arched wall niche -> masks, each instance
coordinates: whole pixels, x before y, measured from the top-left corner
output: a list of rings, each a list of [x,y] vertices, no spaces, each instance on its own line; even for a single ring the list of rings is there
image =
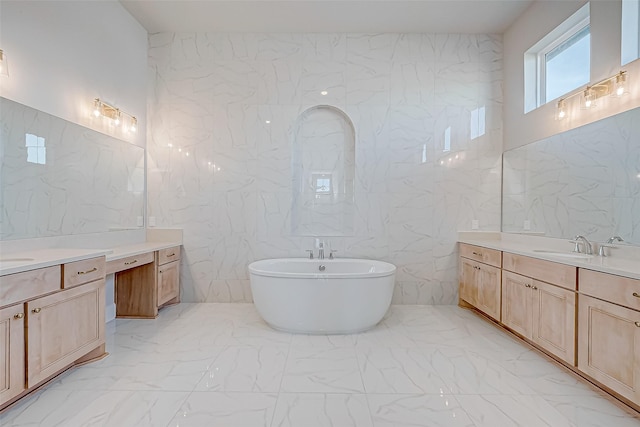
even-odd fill
[[[317,105],[306,110],[298,116],[294,127],[292,150],[292,234],[300,236],[352,236],[354,232],[355,129],[353,123],[346,113],[337,107],[326,105]]]

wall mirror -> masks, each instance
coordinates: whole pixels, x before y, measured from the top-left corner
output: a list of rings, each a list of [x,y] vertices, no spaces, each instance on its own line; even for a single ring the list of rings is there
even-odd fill
[[[502,232],[531,233],[558,238],[571,238],[578,234],[584,235],[591,241],[602,242],[617,234],[630,244],[640,245],[640,107],[506,152],[503,156],[503,183]]]
[[[0,240],[9,240],[112,231],[136,228],[143,226],[144,198],[144,149],[126,142],[0,97]]]

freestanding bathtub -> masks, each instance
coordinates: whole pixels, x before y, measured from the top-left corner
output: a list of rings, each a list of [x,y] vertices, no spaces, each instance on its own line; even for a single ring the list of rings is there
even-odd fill
[[[361,259],[337,259],[313,260],[301,258],[285,258],[256,261],[249,265],[251,288],[256,309],[265,321],[273,328],[289,332],[311,334],[345,334],[363,331],[376,325],[383,317],[390,306],[394,286],[395,266],[386,262]]]

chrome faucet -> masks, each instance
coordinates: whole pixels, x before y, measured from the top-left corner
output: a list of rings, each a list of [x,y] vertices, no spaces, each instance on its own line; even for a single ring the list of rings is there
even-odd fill
[[[599,256],[603,257],[607,257],[606,256],[605,248],[609,248],[616,247],[612,244],[616,241],[620,242],[624,242],[624,240],[619,236],[612,236],[614,237],[609,238],[607,242],[599,245]]]
[[[321,240],[318,244],[318,259],[322,260],[325,258],[324,249],[324,242],[322,241]]]
[[[590,242],[585,237],[581,235],[577,235],[574,239],[573,241],[575,244],[574,252],[581,253],[579,245],[580,242],[582,242],[584,246],[584,253],[588,255],[592,255],[593,253],[592,247]]]

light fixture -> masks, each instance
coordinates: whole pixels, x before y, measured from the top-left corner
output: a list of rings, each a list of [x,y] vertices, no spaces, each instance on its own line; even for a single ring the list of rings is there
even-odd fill
[[[567,115],[566,107],[566,103],[565,99],[560,99],[557,104],[557,110],[556,119],[559,120],[563,120]]]
[[[8,62],[6,54],[4,54],[3,50],[0,49],[0,75],[7,77],[9,76],[8,67]]]
[[[588,87],[583,91],[582,106],[585,110],[586,109],[592,108],[596,106],[596,100],[597,98],[596,93],[592,87]]]
[[[123,126],[123,131],[125,132],[129,131],[133,133],[137,133],[137,119],[136,117],[100,100],[99,98],[94,98],[94,106],[92,112],[93,116],[98,117],[105,117],[112,120],[114,126],[119,126],[124,122],[129,122],[129,127]]]
[[[615,97],[619,97],[628,94],[627,80],[625,71],[622,71],[616,75],[613,84],[613,90],[611,95]]]
[[[605,96],[620,97],[628,92],[628,87],[627,72],[623,70],[612,76],[597,82],[559,100],[557,104],[556,112],[555,116],[556,120],[562,120],[568,116],[567,103],[570,99],[580,96],[580,104],[581,109],[590,109],[597,106],[596,100]]]

